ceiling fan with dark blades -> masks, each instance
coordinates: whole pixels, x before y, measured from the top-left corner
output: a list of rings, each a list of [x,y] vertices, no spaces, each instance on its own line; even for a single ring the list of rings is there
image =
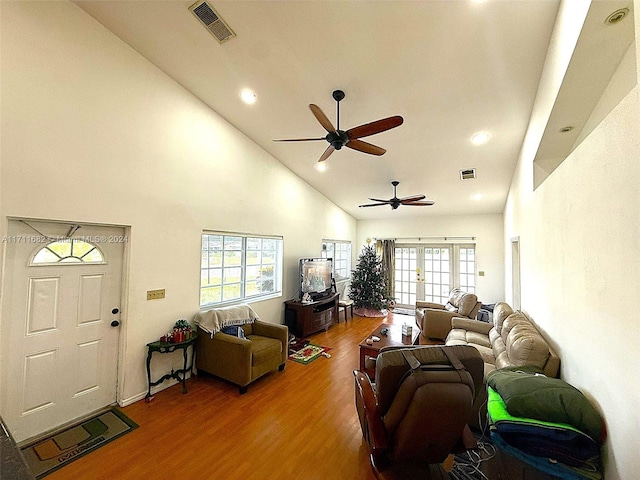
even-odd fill
[[[334,90],[332,95],[336,102],[337,129],[331,122],[321,109],[316,104],[310,104],[309,107],[317,120],[328,133],[325,137],[313,138],[287,139],[273,140],[279,142],[289,142],[312,141],[326,140],[329,144],[321,156],[318,161],[321,162],[327,159],[335,150],[340,150],[343,146],[365,153],[375,155],[383,155],[387,150],[359,139],[386,131],[399,126],[403,123],[403,117],[399,116],[395,116],[389,117],[355,127],[345,131],[340,129],[340,101],[344,99],[345,93],[341,90]]]
[[[368,199],[377,203],[359,205],[359,208],[386,205],[390,205],[392,209],[397,209],[400,205],[417,206],[429,206],[434,205],[435,201],[425,200],[426,196],[421,194],[400,198],[397,197],[396,189],[399,182],[397,181],[392,181],[391,183],[394,188],[394,197],[388,200],[385,200],[373,198]]]

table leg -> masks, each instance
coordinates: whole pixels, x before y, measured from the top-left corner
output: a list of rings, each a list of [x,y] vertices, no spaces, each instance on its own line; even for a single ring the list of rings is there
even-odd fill
[[[153,398],[150,393],[151,387],[151,382],[150,365],[152,353],[151,349],[149,349],[148,354],[146,359],[147,381],[148,379],[148,391],[146,396],[145,399],[146,402],[150,402]]]
[[[183,368],[183,373],[182,384],[183,382],[182,394],[186,394],[187,393],[186,382],[187,362],[187,354],[188,346],[183,347],[183,357],[184,361]]]

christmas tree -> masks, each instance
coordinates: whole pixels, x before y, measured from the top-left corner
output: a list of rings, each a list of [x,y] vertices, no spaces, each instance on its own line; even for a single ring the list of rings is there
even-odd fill
[[[378,257],[372,244],[364,247],[358,259],[356,269],[352,271],[349,298],[354,301],[354,305],[355,309],[375,311],[382,315],[386,314],[382,311],[392,305],[393,299],[387,295],[387,282],[384,276],[382,262]]]

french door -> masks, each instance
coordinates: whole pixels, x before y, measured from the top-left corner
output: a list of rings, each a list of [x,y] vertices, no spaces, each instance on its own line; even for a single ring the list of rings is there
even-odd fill
[[[450,244],[397,244],[395,250],[395,275],[394,296],[399,307],[414,308],[416,301],[428,301],[442,304],[446,303],[451,289],[458,287],[469,293],[475,293],[475,246],[470,244],[466,245]]]

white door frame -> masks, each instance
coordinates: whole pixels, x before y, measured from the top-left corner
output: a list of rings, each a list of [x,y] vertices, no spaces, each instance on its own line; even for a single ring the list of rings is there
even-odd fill
[[[520,249],[519,236],[511,238],[511,271],[512,277],[511,281],[512,287],[512,305],[515,310],[521,310],[521,286],[520,263]]]

